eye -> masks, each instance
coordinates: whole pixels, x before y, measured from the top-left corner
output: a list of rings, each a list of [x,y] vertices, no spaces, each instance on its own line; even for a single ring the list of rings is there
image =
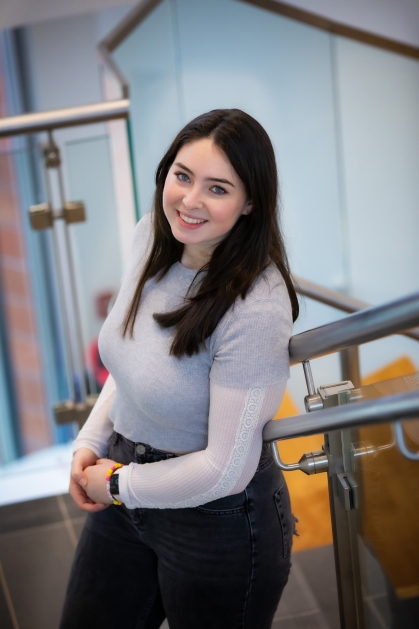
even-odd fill
[[[211,189],[214,193],[221,196],[222,195],[226,194],[226,190],[220,186],[216,186],[218,185],[214,186]]]
[[[189,182],[190,180],[187,174],[182,172],[178,172],[180,173],[175,173],[176,176],[180,181],[185,182]]]

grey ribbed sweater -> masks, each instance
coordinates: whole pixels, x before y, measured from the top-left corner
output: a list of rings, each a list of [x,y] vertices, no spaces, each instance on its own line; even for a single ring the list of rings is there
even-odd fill
[[[153,318],[153,313],[169,311],[181,304],[196,273],[177,262],[162,281],[149,280],[145,287],[136,321],[133,339],[121,337],[120,326],[137,282],[149,246],[151,226],[150,215],[146,215],[137,225],[130,261],[116,302],[102,329],[99,340],[100,355],[111,375],[91,416],[77,439],[75,447],[89,447],[100,455],[104,454],[107,439],[113,428],[133,441],[147,443],[159,449],[191,453],[175,459],[142,466],[131,464],[120,471],[121,497],[128,507],[141,506],[163,508],[176,508],[201,504],[222,496],[237,493],[243,489],[253,476],[260,453],[263,426],[277,411],[289,374],[288,344],[292,327],[291,309],[286,286],[278,270],[272,266],[254,283],[245,300],[239,299],[223,318],[199,355],[177,359],[169,354],[173,331],[160,328]]]

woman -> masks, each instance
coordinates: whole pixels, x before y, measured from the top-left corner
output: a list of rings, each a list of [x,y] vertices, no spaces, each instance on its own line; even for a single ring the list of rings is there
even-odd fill
[[[277,220],[277,173],[272,143],[257,121],[238,109],[210,111],[182,128],[158,166],[153,213],[142,218],[136,228],[130,262],[117,300],[98,339],[103,362],[111,373],[88,420],[76,440],[70,488],[74,501],[89,514],[75,556],[61,625],[62,629],[108,627],[158,629],[166,615],[171,629],[268,629],[289,574],[294,523],[285,481],[262,442],[262,427],[278,410],[289,374],[288,341],[299,309]],[[122,504],[108,508],[114,499]],[[125,465],[108,473],[117,463]]]

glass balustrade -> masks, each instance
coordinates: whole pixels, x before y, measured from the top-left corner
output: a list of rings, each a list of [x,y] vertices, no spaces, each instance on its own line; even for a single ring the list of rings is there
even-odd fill
[[[357,548],[351,551],[358,553],[364,608],[364,620],[366,629],[376,628],[391,629],[398,627],[408,629],[416,627],[419,615],[419,418],[396,424],[385,424],[361,427],[343,432],[345,467],[356,483]],[[419,373],[383,381],[361,388],[360,401],[419,389]]]

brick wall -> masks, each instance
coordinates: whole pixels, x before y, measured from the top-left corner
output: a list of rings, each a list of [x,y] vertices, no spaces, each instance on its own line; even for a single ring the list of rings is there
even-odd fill
[[[9,139],[0,140],[0,267],[3,305],[5,310],[6,328],[12,365],[12,370],[18,407],[18,422],[23,452],[28,453],[50,445],[52,441],[43,376],[43,371],[29,269],[23,222],[25,208],[21,208],[18,194],[16,170],[11,152],[13,142]],[[2,75],[0,58],[0,116],[7,115],[4,80]]]

